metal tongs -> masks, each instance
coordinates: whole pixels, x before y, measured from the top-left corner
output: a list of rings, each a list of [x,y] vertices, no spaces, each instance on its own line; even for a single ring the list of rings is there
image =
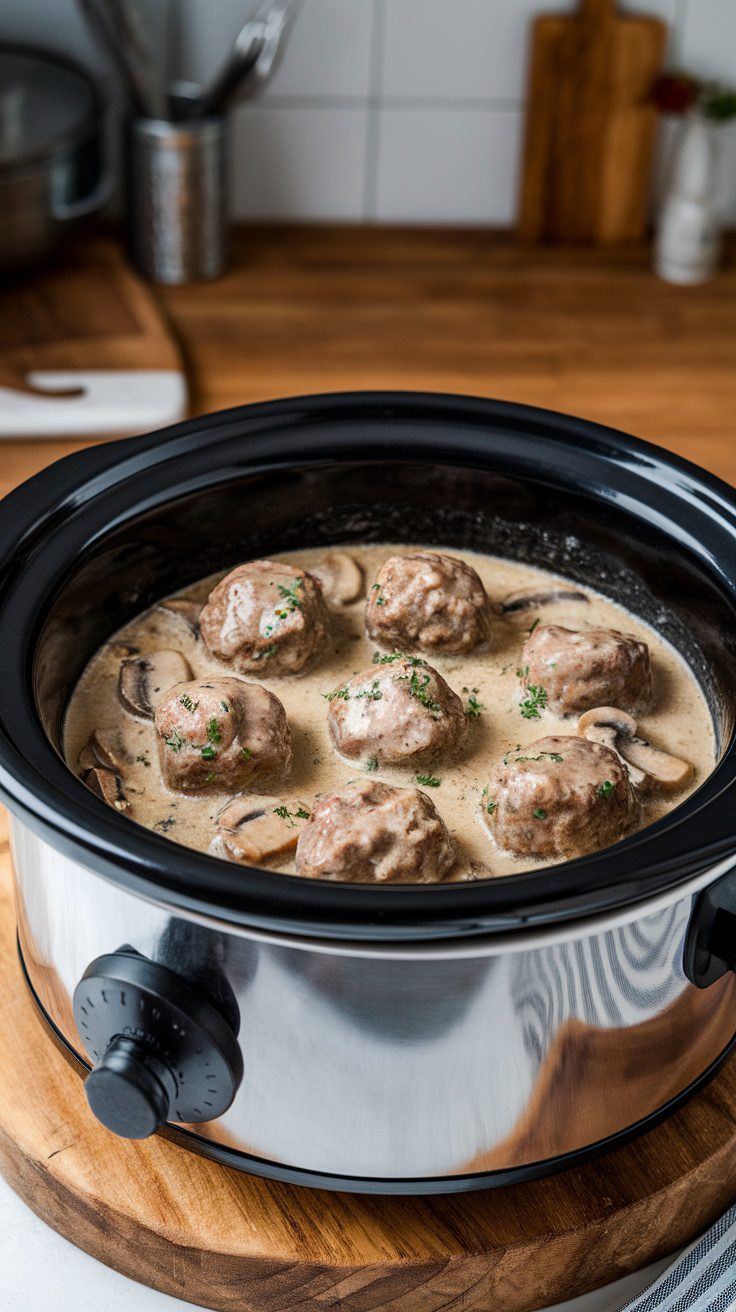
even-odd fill
[[[270,78],[284,49],[286,36],[300,7],[301,0],[267,0],[242,27],[229,54],[211,81],[204,86],[189,82],[177,82],[162,86],[156,75],[155,61],[134,0],[79,0],[80,7],[95,35],[120,72],[135,110],[140,116],[171,121],[191,120],[224,114],[234,102],[256,94]]]

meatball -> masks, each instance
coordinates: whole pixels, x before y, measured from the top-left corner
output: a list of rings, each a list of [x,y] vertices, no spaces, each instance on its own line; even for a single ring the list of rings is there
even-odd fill
[[[441,880],[455,863],[455,851],[449,833],[429,797],[417,789],[394,787],[376,780],[364,780],[352,784],[320,800],[305,823],[297,841],[296,874],[314,878],[378,883],[393,882],[427,883]]]
[[[489,638],[491,609],[488,597],[476,571],[461,560],[439,553],[418,551],[389,557],[383,565],[369,590],[366,611],[366,629],[371,638],[387,648],[448,654],[467,653]]]
[[[633,789],[625,765],[612,749],[579,737],[559,735],[542,738],[526,746],[508,751],[496,768],[483,797],[483,816],[499,848],[519,857],[571,857],[589,853],[617,841],[635,825],[639,817],[639,800]]]
[[[466,733],[467,723],[461,700],[437,672],[421,660],[402,657],[398,655],[357,674],[329,695],[328,724],[334,745],[342,755],[352,760],[368,757],[385,764],[428,764],[442,757],[450,757],[455,754]]]
[[[254,672],[260,675],[286,675],[300,673],[317,657],[328,637],[329,617],[320,582],[312,575],[294,566],[267,560],[257,560],[236,567],[216,585],[200,615],[200,631],[209,653],[241,673]]]
[[[614,630],[594,628],[577,631],[554,625],[537,627],[523,645],[521,656],[521,667],[526,688],[544,689],[543,704],[563,715],[578,713],[600,705],[613,705],[632,713],[646,709],[651,699],[651,671],[649,650],[646,644],[629,635]]]
[[[290,730],[283,706],[273,694],[261,686],[233,677],[213,677],[176,684],[157,708],[154,717],[162,773],[165,783],[174,790],[192,791],[210,788],[236,790],[251,784],[256,777],[280,777],[286,772],[291,756]]]

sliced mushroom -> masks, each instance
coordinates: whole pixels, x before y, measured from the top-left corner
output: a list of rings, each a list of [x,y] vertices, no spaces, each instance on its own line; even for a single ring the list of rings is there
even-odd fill
[[[82,777],[84,782],[92,791],[109,805],[121,812],[128,810],[130,804],[123,790],[121,778],[115,771],[99,767],[95,767],[87,770]]]
[[[121,702],[127,711],[136,716],[151,719],[157,706],[163,699],[168,690],[176,683],[188,681],[191,677],[191,668],[181,652],[171,649],[163,649],[138,658],[125,660],[121,663],[118,689]]]
[[[95,730],[88,742],[79,754],[78,763],[80,769],[91,769],[99,766],[105,769],[119,771],[124,761],[125,756],[119,741],[115,735],[99,730]]]
[[[199,633],[199,619],[202,608],[201,604],[185,598],[172,598],[161,602],[156,606],[156,610],[166,612],[168,616],[173,616],[184,624],[189,632],[196,637]]]
[[[691,763],[661,750],[636,734],[637,725],[635,720],[625,712],[613,707],[598,707],[585,712],[578,721],[578,732],[590,740],[602,743],[616,751],[627,767],[632,783],[641,788],[655,788],[662,791],[675,791],[685,786],[692,779],[693,767]]]
[[[233,861],[257,863],[283,857],[295,849],[302,824],[309,814],[308,809],[299,800],[252,794],[233,798],[219,815],[217,837],[227,856]]]
[[[329,601],[341,605],[349,604],[364,595],[364,573],[359,563],[348,553],[337,551],[328,554],[309,571],[320,580],[326,597]]]
[[[589,603],[589,597],[582,592],[574,589],[561,588],[548,591],[530,592],[523,590],[514,592],[507,595],[500,604],[500,610],[502,614],[510,614],[554,603],[565,602],[574,602]]]

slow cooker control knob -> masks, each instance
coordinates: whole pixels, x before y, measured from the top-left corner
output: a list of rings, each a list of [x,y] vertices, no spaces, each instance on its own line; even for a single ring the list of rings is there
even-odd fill
[[[93,960],[78,984],[73,999],[75,1021],[92,1066],[84,1088],[93,1114],[110,1130],[125,1138],[145,1138],[166,1121],[193,1123],[213,1120],[224,1113],[232,1102],[243,1076],[243,1063],[235,1031],[209,997],[178,974],[126,947]]]

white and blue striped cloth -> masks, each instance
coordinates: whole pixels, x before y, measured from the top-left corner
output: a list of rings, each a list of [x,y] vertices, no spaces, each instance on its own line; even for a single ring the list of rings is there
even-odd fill
[[[620,1308],[616,1312],[736,1312],[736,1205],[730,1208],[704,1235],[693,1244],[643,1292]]]

